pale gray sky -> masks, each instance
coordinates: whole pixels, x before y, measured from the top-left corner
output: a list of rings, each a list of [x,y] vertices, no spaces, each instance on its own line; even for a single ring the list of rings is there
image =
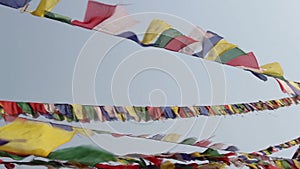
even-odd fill
[[[234,68],[202,60],[189,56],[152,48],[142,48],[131,42],[122,39],[72,26],[42,18],[34,17],[27,13],[22,14],[15,10],[0,6],[1,27],[0,36],[0,52],[1,56],[0,69],[1,80],[0,99],[11,100],[50,102],[73,102],[90,104],[119,105],[166,105],[220,104],[228,103],[247,102],[284,97],[274,79],[269,78],[268,82],[262,82],[247,72]],[[176,28],[186,34],[191,30],[193,24],[200,26],[206,30],[211,30],[225,37],[228,41],[236,44],[247,52],[253,51],[261,65],[275,61],[280,62],[288,79],[300,82],[298,66],[300,50],[298,44],[300,25],[297,21],[300,15],[298,9],[300,2],[296,0],[282,1],[278,0],[252,1],[231,0],[221,1],[212,0],[208,1],[176,1],[166,0],[162,2],[157,0],[148,1],[124,0],[122,1],[105,1],[112,3],[126,3],[128,11],[141,21],[141,25],[132,29],[142,33],[151,19],[161,18],[170,23]],[[260,149],[295,138],[299,137],[297,106],[292,106],[274,111],[260,112],[242,116],[228,116],[220,118],[201,118],[147,123],[121,123],[89,124],[85,126],[127,133],[159,133],[176,131],[184,135],[202,138],[214,135],[213,141],[236,145],[243,151],[248,152]],[[171,150],[172,144],[122,138],[115,139],[108,136],[98,136],[93,138],[98,145],[116,153],[126,153],[137,152],[152,153]],[[77,19],[82,19],[85,11],[86,1],[76,0],[62,0],[53,11]],[[191,151],[195,150],[185,146],[177,146],[171,151]],[[77,137],[67,146],[81,144],[85,139],[81,137]],[[288,151],[278,154],[285,157],[292,157],[293,151]],[[32,2],[32,9],[37,2]]]

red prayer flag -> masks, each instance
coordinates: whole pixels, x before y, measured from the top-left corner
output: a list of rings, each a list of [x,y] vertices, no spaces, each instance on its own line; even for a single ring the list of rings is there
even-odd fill
[[[201,140],[197,142],[194,144],[193,145],[193,146],[204,147],[208,147],[208,145],[212,143],[210,140],[204,139],[205,140]]]
[[[250,68],[259,69],[259,66],[255,56],[253,52],[249,52],[251,53],[247,53],[247,55],[243,55],[233,59],[225,63],[226,64],[232,66],[242,66]]]
[[[34,112],[44,113],[47,114],[47,110],[45,109],[44,104],[40,103],[27,103],[30,105]]]
[[[182,36],[178,36],[174,38],[166,45],[165,49],[169,49],[168,50],[179,52],[178,51],[181,49],[195,42],[197,42],[197,41],[187,36],[183,36],[185,35]]]
[[[72,25],[78,26],[89,29],[92,29],[102,22],[108,18],[112,16],[115,11],[116,5],[110,5],[94,1],[90,0],[88,3],[85,15],[84,21],[73,20],[71,23],[72,23]]]
[[[16,102],[4,101],[0,101],[0,103],[2,106],[4,110],[8,115],[13,116],[18,116],[18,115],[23,113],[22,109],[20,108]]]

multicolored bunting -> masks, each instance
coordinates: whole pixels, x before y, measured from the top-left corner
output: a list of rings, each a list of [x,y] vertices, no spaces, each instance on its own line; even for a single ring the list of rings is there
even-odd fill
[[[47,161],[38,160],[34,159],[28,162],[10,161],[11,162],[0,161],[1,164],[8,168],[13,168],[17,165],[30,165],[34,166],[39,165],[55,167],[59,168],[62,167],[70,167],[87,168],[92,167],[101,169],[106,168],[110,169],[115,168],[123,169],[131,168],[138,169],[142,168],[161,169],[192,168],[196,169],[211,168],[225,168],[228,166],[232,166],[241,167],[246,166],[249,168],[266,168],[287,169],[285,168],[298,169],[300,166],[300,162],[296,160],[292,159],[272,158],[274,159],[259,159],[252,155],[240,155],[240,154],[231,152],[222,154],[217,151],[210,148],[203,152],[183,153],[165,153],[153,155],[135,154],[130,154],[123,156],[118,156],[95,147],[85,146],[80,146],[78,147],[72,147],[59,150],[53,152],[47,157]],[[185,161],[185,165],[181,163]],[[194,162],[192,163],[186,163],[188,162]]]
[[[208,139],[197,141],[197,139],[192,137],[191,138],[187,138],[179,142],[178,141],[181,135],[177,134],[178,133],[160,134],[153,135],[147,134],[137,135],[116,133],[108,131],[98,130],[83,128],[75,127],[68,125],[52,123],[43,122],[23,119],[19,118],[13,122],[14,126],[18,123],[22,122],[22,125],[27,124],[33,124],[32,128],[40,126],[36,126],[38,125],[52,126],[53,128],[60,129],[73,133],[80,133],[84,135],[91,136],[94,134],[108,134],[114,137],[124,137],[139,138],[159,141],[166,142],[171,142],[171,143],[187,145],[198,147],[207,148],[211,148],[217,150],[233,152],[238,152],[238,148],[234,146],[227,146],[222,143],[217,143],[211,144],[212,142]],[[251,153],[251,155],[267,156],[274,153],[284,149],[287,149],[300,144],[300,137],[295,139],[294,139],[284,143],[278,144],[280,145],[271,146],[265,149]],[[2,146],[12,142],[20,142],[24,141],[22,136],[18,139],[12,139],[8,140],[2,137],[1,136],[0,143],[0,151]],[[5,131],[10,131],[10,129],[5,129]],[[23,130],[20,127],[19,130]],[[0,129],[1,134],[2,129]],[[26,132],[26,128],[25,130],[24,132]]]
[[[189,162],[193,161],[192,165],[195,168],[200,168],[204,165],[221,165],[218,167],[224,167],[232,165],[239,166],[247,166],[250,168],[271,166],[279,168],[300,168],[300,162],[294,159],[285,159],[267,156],[271,153],[265,153],[265,150],[252,153],[246,153],[230,150],[224,150],[227,152],[222,154],[215,150],[219,146],[211,146],[205,152],[183,153],[165,153],[153,155],[135,154],[130,154],[123,156],[118,156],[98,148],[87,146],[70,147],[52,152],[54,148],[68,141],[78,130],[72,126],[50,123],[32,121],[32,120],[18,119],[0,129],[0,151],[0,156],[12,158],[17,161],[11,162],[4,162],[0,160],[0,164],[4,164],[7,168],[9,167],[14,168],[13,164],[22,165],[49,165],[55,167],[78,166],[85,167],[108,168],[112,168],[116,166],[120,168],[134,167],[139,168],[162,168],[169,167],[173,168],[187,166],[191,166],[191,164],[181,164],[168,161],[169,159],[181,162]],[[299,144],[300,138],[274,146],[270,146],[277,151],[294,146]],[[48,162],[39,160],[34,160],[30,162],[17,162],[30,155],[38,157],[48,158]],[[182,141],[180,144],[193,144],[196,139],[190,138]],[[119,134],[101,131],[97,133],[115,135],[115,137],[126,136],[123,134]],[[179,137],[175,134],[169,134],[169,137]],[[166,141],[166,139],[159,136],[159,140]],[[210,163],[202,163],[207,161]]]
[[[118,33],[130,28],[138,22],[132,17],[128,15],[123,5],[110,5],[90,0],[88,2],[84,21],[71,20],[71,18],[50,12],[50,11],[60,0],[55,0],[49,1],[45,0],[41,0],[39,6],[31,13],[36,16],[45,17],[89,29],[92,29],[132,40],[143,46],[152,46],[162,48],[173,51],[180,52],[224,64],[244,69],[251,72],[256,76],[263,80],[267,80],[266,75],[275,78],[279,84],[282,91],[292,95],[300,95],[300,88],[297,82],[286,80],[283,76],[283,71],[279,63],[275,62],[261,66],[259,66],[256,58],[253,52],[246,53],[235,45],[226,41],[225,39],[217,34],[210,31],[205,32],[199,26],[188,36],[184,35],[162,20],[153,20],[146,31],[142,41],[140,41],[137,35],[133,32],[128,32]],[[28,2],[29,1],[20,1],[21,5],[10,5],[13,7],[19,7]],[[2,0],[0,3],[7,5],[8,1]],[[196,52],[198,48],[202,48],[200,51]],[[126,18],[126,24],[124,21],[122,18]],[[18,2],[12,1],[11,3],[16,3]]]
[[[164,21],[156,19],[152,21],[146,31],[144,37],[140,41],[137,34],[127,30],[137,23],[139,22],[132,17],[128,15],[123,5],[110,5],[91,0],[88,1],[85,16],[83,21],[73,20],[68,17],[50,12],[53,7],[60,1],[58,0],[41,0],[39,5],[35,11],[31,12],[31,14],[41,17],[45,17],[73,25],[106,33],[128,39],[133,41],[144,47],[149,46],[161,48],[190,55],[212,61],[246,70],[251,72],[260,79],[265,81],[267,80],[267,76],[275,78],[278,82],[282,91],[295,96],[300,94],[300,88],[293,85],[294,82],[287,80],[283,77],[283,71],[279,63],[275,62],[261,66],[260,67],[253,52],[246,53],[236,45],[226,41],[222,36],[210,31],[205,31],[199,27],[197,27],[188,35],[183,34]]]
[[[87,122],[92,121],[125,121],[130,120],[143,121],[194,117],[200,115],[209,116],[243,114],[255,111],[272,110],[298,103],[300,99],[300,83],[284,79],[283,71],[279,63],[275,62],[260,66],[253,52],[246,53],[236,45],[226,41],[223,37],[215,33],[197,28],[189,35],[185,35],[162,20],[152,20],[142,40],[140,40],[137,34],[126,30],[138,22],[133,17],[129,17],[123,5],[111,5],[89,0],[85,16],[83,21],[74,20],[65,16],[50,12],[60,0],[41,0],[37,8],[31,14],[40,17],[45,17],[72,25],[107,33],[134,41],[143,47],[152,46],[217,62],[249,71],[262,80],[267,80],[267,76],[275,78],[283,92],[293,95],[295,97],[261,102],[208,106],[174,107],[108,106],[95,106],[71,104],[53,104],[0,101],[0,113],[7,121],[22,114],[31,116],[35,118],[42,115],[50,119]],[[188,138],[178,143],[179,135],[175,133],[137,136],[126,134],[112,133],[105,131],[97,131],[101,134],[110,134],[115,137],[135,137],[202,147],[210,147],[205,152],[183,153],[165,153],[154,155],[132,154],[124,156],[118,156],[100,149],[84,146],[67,148],[51,152],[58,146],[67,142],[78,132],[83,129],[70,126],[51,123],[51,125],[37,122],[18,119],[0,129],[0,156],[9,157],[15,160],[19,160],[26,156],[31,155],[48,158],[47,161],[35,160],[28,162],[7,162],[0,160],[0,164],[4,164],[6,168],[14,168],[14,164],[27,165],[41,165],[57,167],[75,166],[79,168],[87,167],[106,168],[160,168],[164,169],[183,168],[224,168],[230,165],[238,167],[245,166],[255,169],[262,168],[284,168],[300,168],[299,155],[299,148],[291,160],[267,156],[273,153],[300,144],[299,138],[252,153],[238,152],[234,146],[223,149],[224,145],[220,143],[213,144],[208,140],[202,140],[198,141],[194,138]],[[24,8],[30,0],[0,0],[0,4],[13,8]],[[196,163],[184,164],[168,161],[168,159],[184,162],[194,161]],[[220,154],[216,149],[221,149],[229,153]],[[127,17],[126,22],[120,21],[121,17]],[[118,163],[113,166],[110,162]]]
[[[126,137],[142,139],[153,140],[163,142],[167,142],[176,144],[187,145],[197,147],[208,148],[212,148],[218,150],[235,152],[238,151],[238,148],[232,145],[228,146],[222,143],[213,143],[213,145],[211,140],[210,142],[210,138],[201,140],[197,140],[197,138],[191,137],[192,138],[187,138],[181,141],[177,141],[180,139],[181,135],[176,133],[160,134],[141,134],[137,135],[129,134],[117,133],[108,131],[91,129],[87,128],[75,127],[70,125],[60,124],[49,122],[44,122],[35,120],[31,120],[23,118],[18,118],[12,123],[16,123],[17,121],[21,121],[25,124],[34,122],[34,125],[38,124],[42,124],[51,126],[54,128],[63,130],[76,134],[80,134],[89,137],[95,135],[95,134],[100,135],[104,134],[106,135],[110,135],[116,138],[122,137]],[[22,139],[13,140],[7,141],[9,140],[2,139],[0,136],[0,146],[2,146],[10,142],[17,142],[21,140],[22,142]]]
[[[300,144],[300,137],[297,138],[292,140],[284,143],[278,144],[280,145],[271,146],[265,149],[255,152],[253,153],[257,153],[263,155],[270,155],[284,149],[287,149]]]
[[[0,150],[3,151],[9,152],[20,155],[34,155],[38,156],[47,157],[49,153],[59,146],[67,142],[72,139],[75,133],[74,131],[68,131],[57,128],[52,126],[48,124],[20,119],[16,119],[15,121],[7,125],[0,128],[0,139],[1,141]]]
[[[249,103],[229,104],[225,105],[205,106],[198,106],[180,107],[176,106],[168,107],[154,107],[148,106],[144,107],[140,106],[97,106],[73,104],[52,104],[44,103],[22,102],[4,101],[0,101],[0,115],[6,120],[10,120],[21,115],[32,116],[30,117],[36,118],[41,115],[49,119],[53,119],[61,121],[66,120],[69,122],[73,121],[78,122],[78,121],[83,122],[98,121],[102,122],[109,121],[130,121],[132,120],[140,122],[142,121],[146,122],[148,121],[181,118],[188,118],[200,116],[212,116],[233,115],[244,114],[256,111],[273,110],[299,103],[300,101],[300,96],[293,97],[288,97],[276,100],[261,101]]]

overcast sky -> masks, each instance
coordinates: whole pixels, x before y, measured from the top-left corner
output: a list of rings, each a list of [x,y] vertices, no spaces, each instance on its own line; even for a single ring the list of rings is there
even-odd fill
[[[189,56],[154,48],[142,48],[131,42],[122,39],[38,17],[34,17],[27,13],[22,14],[16,10],[0,6],[1,27],[0,36],[0,52],[1,56],[0,67],[1,84],[0,93],[0,99],[5,100],[52,102],[74,102],[84,104],[119,105],[203,105],[247,102],[271,99],[278,99],[287,95],[282,94],[277,83],[271,78],[266,82],[261,81],[245,71],[196,58]],[[297,21],[300,16],[298,9],[300,2],[296,0],[283,1],[259,0],[248,1],[234,0],[218,1],[214,0],[204,1],[176,1],[166,0],[162,2],[157,0],[148,1],[125,0],[105,2],[127,4],[128,12],[141,22],[132,30],[142,34],[152,19],[163,19],[185,34],[189,33],[195,25],[218,33],[228,41],[238,45],[242,49],[248,52],[253,51],[257,57],[260,65],[276,61],[280,63],[284,69],[286,78],[295,81],[300,81],[298,67],[300,50],[298,46],[300,34],[300,25]],[[200,139],[215,135],[212,141],[235,145],[245,152],[257,150],[299,137],[298,122],[299,117],[296,105],[274,111],[257,112],[242,116],[228,116],[220,118],[210,118],[202,117],[191,119],[144,123],[121,123],[89,124],[83,126],[127,133],[141,133],[146,134],[178,132],[183,135],[181,139],[188,136],[195,136]],[[155,153],[165,151],[194,151],[190,147],[182,146],[173,147],[173,145],[142,140],[136,140],[125,138],[117,139],[106,136],[94,136],[95,143],[110,151],[121,154],[134,152]],[[62,0],[53,11],[78,20],[83,18],[87,1],[79,0]],[[83,137],[76,137],[70,145],[82,144]],[[277,155],[291,157],[294,151],[286,151]],[[37,2],[33,2],[30,9],[34,9]]]

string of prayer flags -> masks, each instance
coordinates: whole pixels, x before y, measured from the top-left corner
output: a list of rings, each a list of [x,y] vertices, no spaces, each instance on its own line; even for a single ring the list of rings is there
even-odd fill
[[[249,168],[263,168],[270,167],[282,169],[290,168],[295,169],[299,168],[300,162],[294,159],[288,159],[272,157],[261,155],[250,154],[241,152],[233,152],[221,153],[216,150],[209,148],[203,152],[181,153],[183,152],[167,153],[162,153],[153,155],[137,154],[129,154],[121,156],[115,155],[99,148],[88,146],[80,146],[76,147],[71,147],[58,150],[52,152],[46,157],[47,161],[37,160],[26,162],[12,161],[10,162],[0,161],[0,164],[4,164],[7,167],[14,167],[13,164],[22,165],[30,165],[34,166],[38,165],[62,167],[70,166],[104,168],[125,168],[129,167],[138,168],[175,168],[190,167],[194,168],[213,167],[222,168],[233,165],[237,167],[245,166]],[[7,157],[12,157],[16,160],[20,160],[24,158],[23,156],[13,155],[6,151],[0,152],[0,156]],[[181,163],[185,161],[185,164]]]
[[[232,104],[207,106],[185,106],[181,107],[175,106],[168,107],[134,106],[99,106],[72,104],[62,104],[38,103],[28,102],[0,101],[0,114],[6,121],[10,121],[21,115],[29,116],[35,118],[39,117],[41,115],[49,119],[61,121],[65,120],[69,122],[85,122],[98,121],[102,122],[109,121],[129,121],[133,120],[139,122],[146,122],[150,121],[180,118],[188,118],[200,116],[213,116],[234,115],[245,114],[257,111],[274,110],[300,103],[300,96],[296,96],[294,97],[287,97],[275,100],[260,101],[256,102]],[[298,86],[298,82],[293,84]]]
[[[291,89],[292,92],[286,89],[280,84],[282,91],[291,94],[295,96],[300,95],[300,88],[292,87],[289,81],[283,77],[283,71],[279,63],[275,62],[261,66],[259,66],[256,58],[253,52],[246,53],[236,45],[226,41],[225,39],[216,33],[209,31],[204,31],[200,27],[196,27],[189,35],[185,35],[164,21],[155,18],[149,25],[143,38],[139,41],[138,34],[127,30],[139,22],[132,17],[128,15],[123,5],[112,5],[90,0],[88,2],[84,19],[83,21],[73,20],[69,17],[51,12],[52,9],[60,0],[41,0],[38,6],[31,14],[41,17],[45,17],[66,23],[76,26],[94,30],[125,38],[133,41],[144,47],[151,46],[182,53],[228,65],[246,70],[251,72],[260,79],[266,81],[268,76],[277,79],[279,78],[285,81]],[[24,0],[20,1],[21,5],[15,5],[12,0],[12,4],[5,0],[1,0],[0,4],[16,8],[24,5]],[[195,50],[201,48],[200,52]]]
[[[272,146],[270,146],[267,148],[253,153],[258,153],[264,155],[270,155],[281,150],[290,148],[292,147],[300,144],[300,137],[295,139],[294,139],[284,143],[282,143],[278,145]]]

